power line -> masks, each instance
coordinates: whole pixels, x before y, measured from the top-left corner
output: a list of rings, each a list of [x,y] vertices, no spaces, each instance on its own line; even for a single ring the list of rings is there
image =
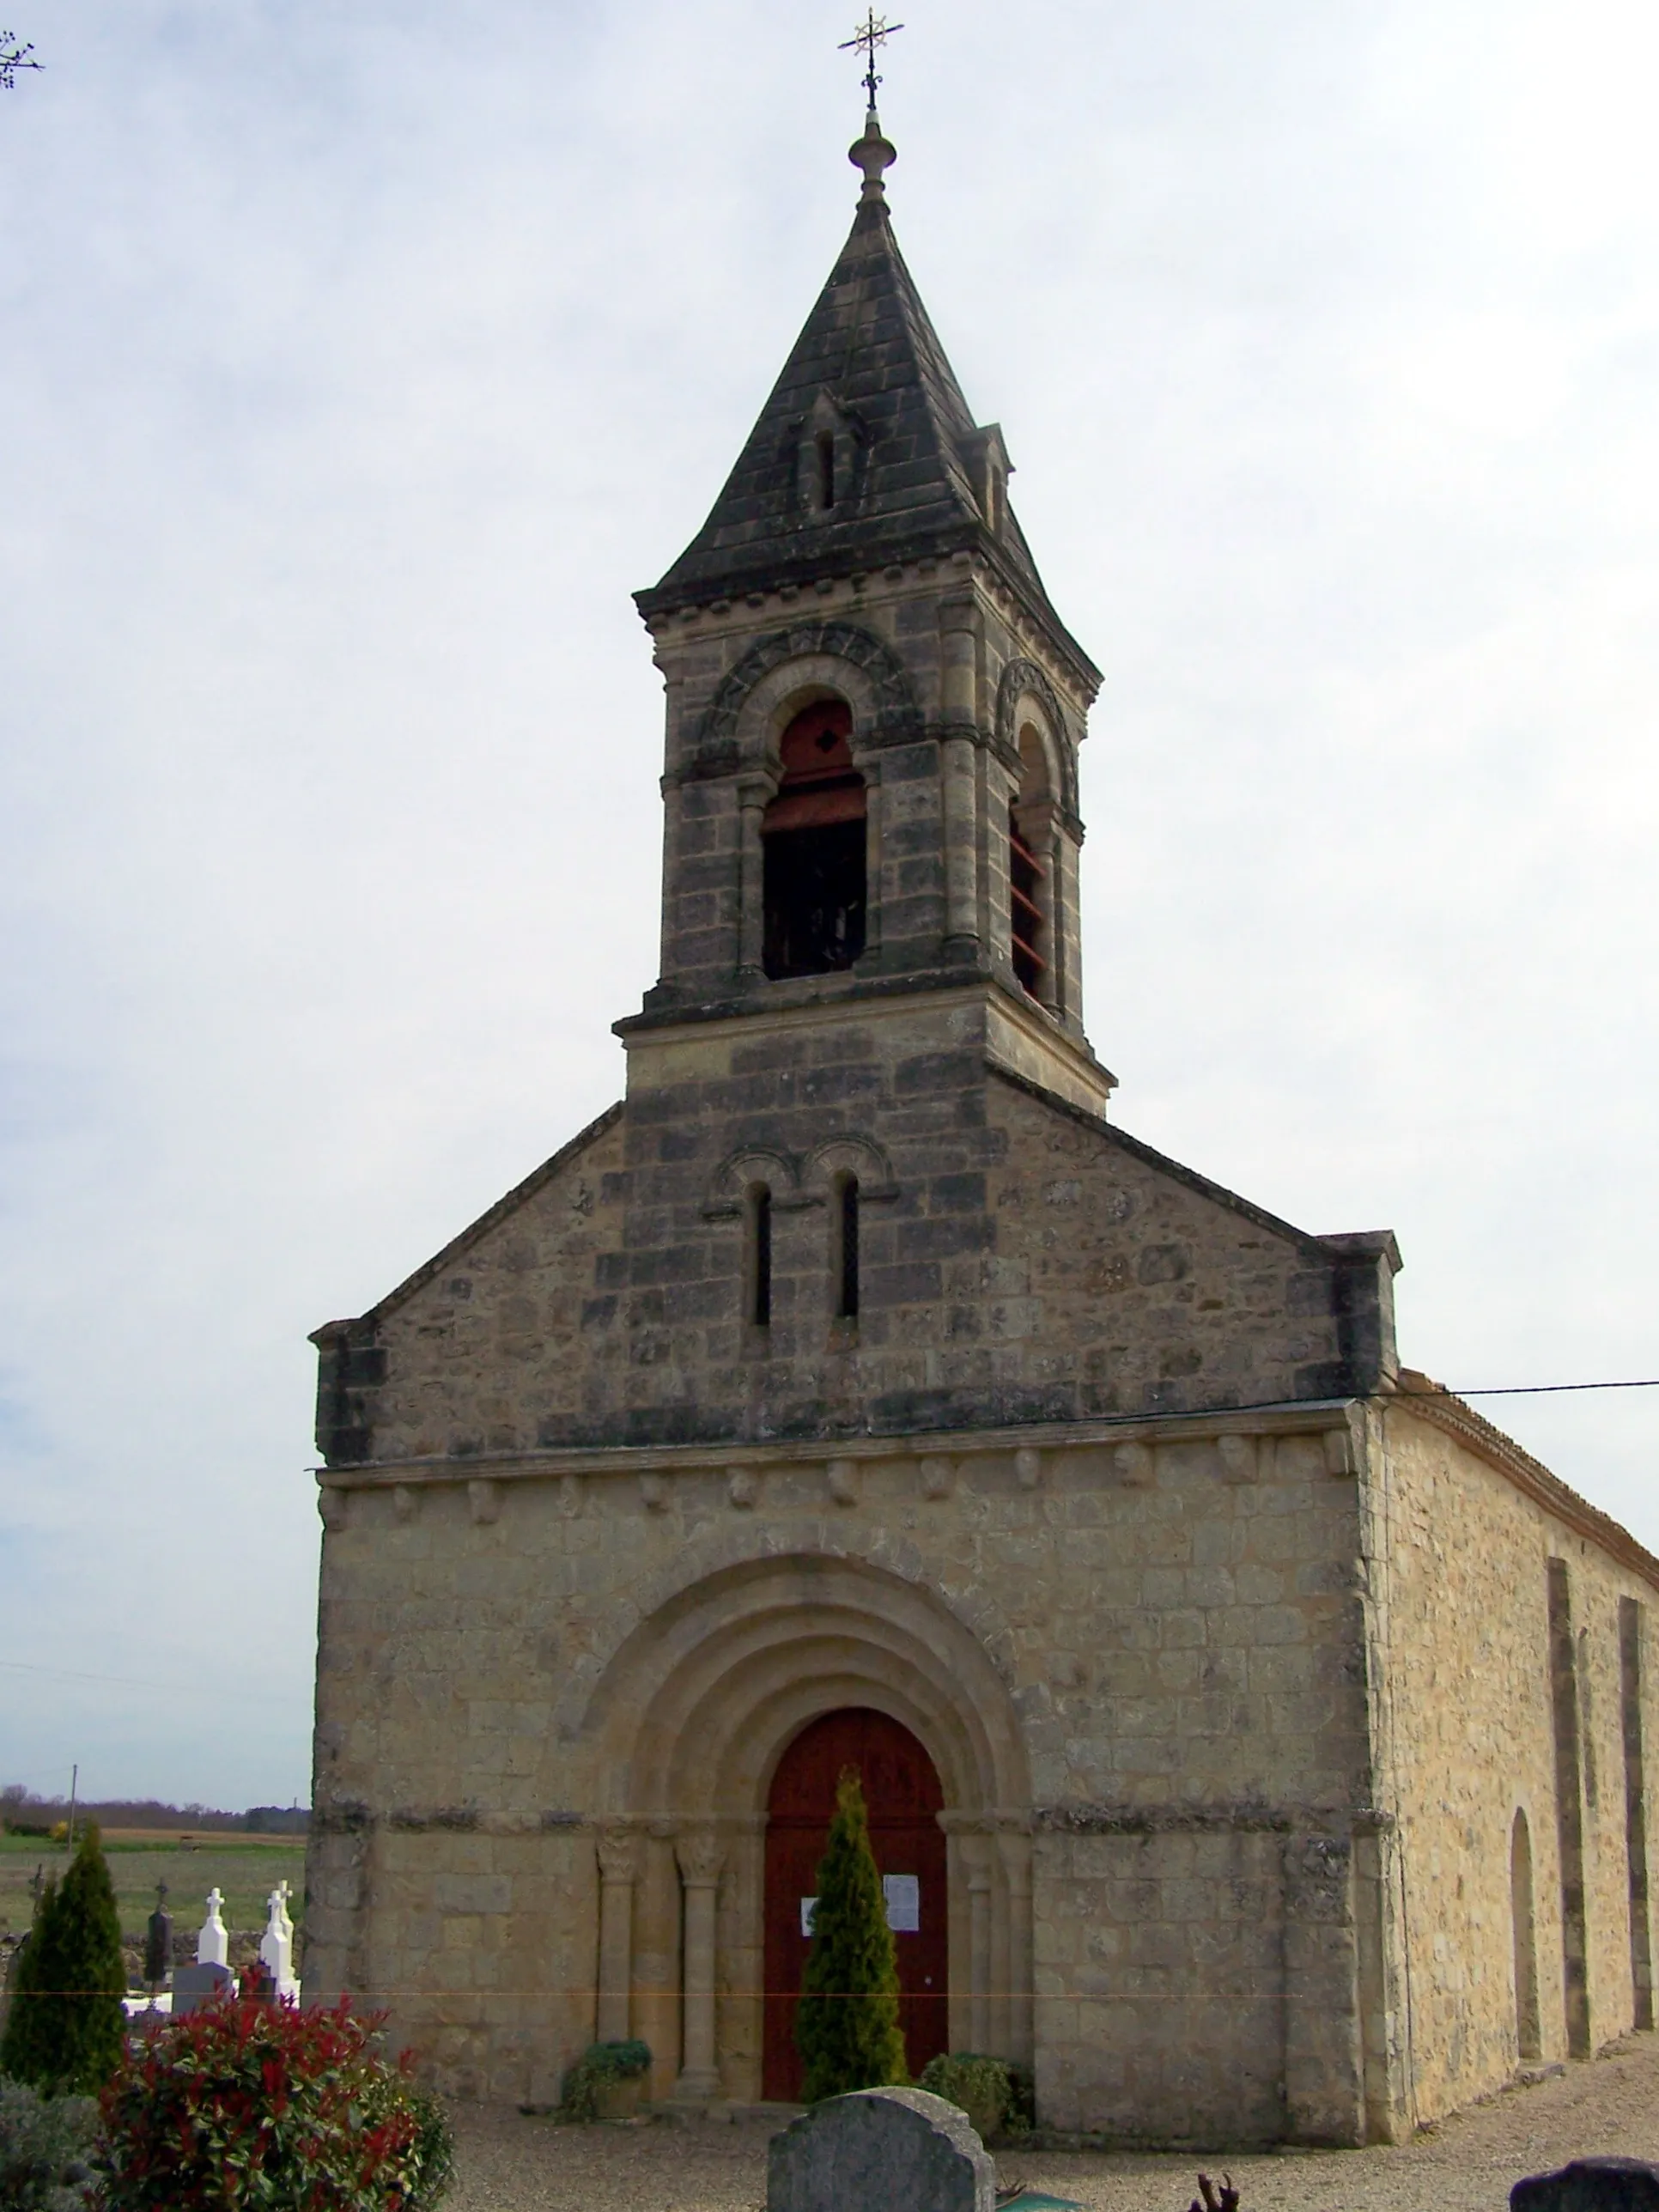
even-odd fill
[[[179,1682],[167,1683],[152,1680],[61,1668],[0,1658],[0,1668],[49,1676],[128,1686],[140,1686],[169,1694],[188,1694],[192,1686]],[[292,1700],[278,1693],[231,1689],[228,1692],[216,1683],[215,1698],[226,1695],[247,1700],[287,1704]]]

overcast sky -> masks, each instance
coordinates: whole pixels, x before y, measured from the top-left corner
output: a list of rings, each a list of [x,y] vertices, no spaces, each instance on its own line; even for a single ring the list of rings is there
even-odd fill
[[[661,691],[628,594],[663,572],[704,515],[842,242],[857,190],[843,150],[861,124],[851,0],[472,1],[19,0],[7,21],[47,65],[0,96],[0,1779],[231,1803],[306,1798],[316,1555],[309,1328],[368,1306],[620,1092],[623,1059],[608,1027],[654,978]],[[882,99],[896,230],[978,419],[1003,424],[1020,514],[1060,613],[1107,672],[1085,759],[1087,1018],[1126,1128],[1314,1231],[1393,1227],[1405,1358],[1467,1388],[1655,1376],[1655,716],[1659,700],[1659,17],[1644,0],[907,0]],[[1659,1547],[1652,1392],[1478,1401],[1565,1478]]]

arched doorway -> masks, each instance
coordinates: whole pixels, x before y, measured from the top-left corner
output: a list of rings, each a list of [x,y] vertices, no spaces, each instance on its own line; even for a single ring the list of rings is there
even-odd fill
[[[894,1924],[901,1989],[901,2021],[912,2075],[948,2046],[948,1928],[945,1838],[937,1820],[944,1802],[939,1776],[927,1752],[910,1730],[872,1708],[846,1708],[822,1716],[793,1737],[779,1762],[769,1791],[765,1846],[763,2094],[769,2100],[794,2101],[800,2094],[801,2069],[793,2035],[801,1978],[811,1942],[803,1931],[803,1902],[815,1893],[817,1868],[826,1844],[839,1773],[848,1765],[860,1770],[869,1813],[872,1849],[878,1869],[888,1881],[890,1921]]]

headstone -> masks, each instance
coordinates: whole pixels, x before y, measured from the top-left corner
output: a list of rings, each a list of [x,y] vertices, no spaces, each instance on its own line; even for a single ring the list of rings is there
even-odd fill
[[[163,1881],[157,1884],[157,1906],[149,1917],[147,1924],[144,1963],[144,1980],[152,1990],[166,1981],[171,1965],[173,1934],[172,1918],[164,1907],[167,1885]]]
[[[1606,2156],[1574,2160],[1555,2172],[1523,2179],[1512,2186],[1510,2197],[1511,2212],[1659,2212],[1659,2166],[1625,2157]]]
[[[226,1964],[210,1960],[191,1965],[180,1965],[174,1968],[172,2013],[174,2018],[188,2014],[225,1993],[234,1991],[234,1979]]]
[[[858,2092],[821,2103],[773,2139],[769,2150],[767,2212],[994,2212],[995,2166],[962,2110],[942,2099],[915,2089],[882,2088]]]
[[[228,1967],[228,1936],[221,1915],[222,1895],[216,1886],[209,1894],[206,1902],[208,1917],[198,1935],[196,1948],[197,1963]]]
[[[278,2000],[297,1997],[298,1985],[292,1971],[293,1923],[286,1908],[290,1887],[285,1881],[279,1883],[268,1897],[268,1923],[259,1948],[259,1958],[271,1978]]]

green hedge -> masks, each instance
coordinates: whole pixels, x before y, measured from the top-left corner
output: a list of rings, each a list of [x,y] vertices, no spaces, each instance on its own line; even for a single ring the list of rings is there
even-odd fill
[[[603,2085],[642,2077],[653,2063],[649,2045],[637,2038],[590,2044],[582,2056],[562,2076],[558,2118],[571,2123],[590,2123],[598,2118],[597,2093]]]
[[[1012,2063],[982,2054],[962,2052],[935,2057],[924,2069],[917,2086],[963,2109],[982,2139],[1026,2133],[1034,2124],[1034,2100],[1030,2071]]]

